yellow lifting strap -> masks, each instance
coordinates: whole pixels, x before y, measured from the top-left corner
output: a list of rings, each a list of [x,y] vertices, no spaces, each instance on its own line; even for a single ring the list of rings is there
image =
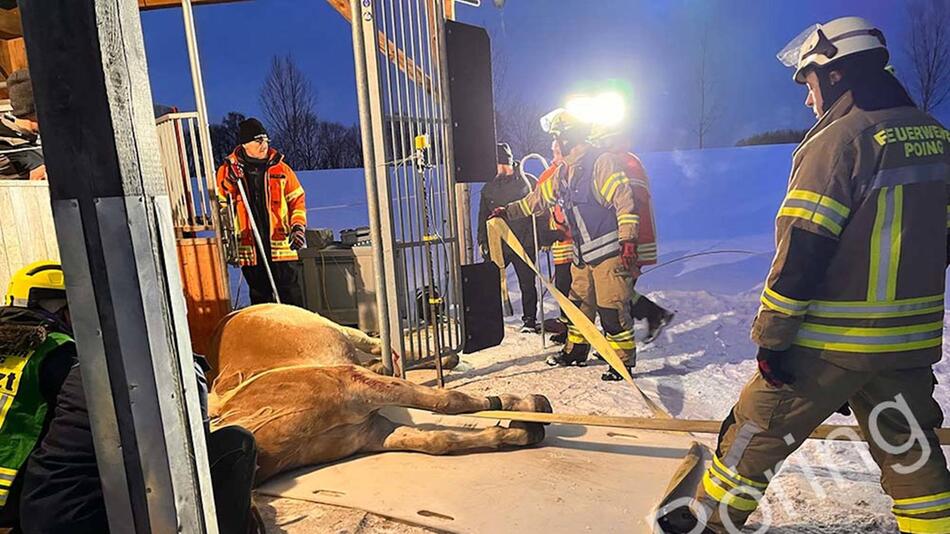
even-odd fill
[[[559,292],[549,280],[542,276],[537,266],[526,254],[523,247],[502,218],[496,217],[487,221],[489,248],[492,261],[504,272],[504,263],[502,247],[502,241],[530,267],[542,281],[548,290],[554,297],[565,314],[586,339],[599,353],[609,365],[633,386],[655,417],[667,419],[671,417],[663,408],[649,397],[639,388],[616,352],[598,328],[565,296]],[[501,280],[503,295],[506,291],[506,278],[503,273]]]

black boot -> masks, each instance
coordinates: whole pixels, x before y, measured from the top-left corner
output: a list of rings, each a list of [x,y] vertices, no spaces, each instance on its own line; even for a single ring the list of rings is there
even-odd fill
[[[586,366],[586,363],[589,350],[589,345],[583,344],[574,344],[570,351],[563,350],[557,354],[549,356],[546,361],[547,365],[564,367],[569,366],[574,366],[581,367]]]
[[[603,373],[601,377],[602,381],[621,381],[625,379],[612,367],[609,367],[608,370]],[[633,367],[624,365],[632,376],[633,373]]]
[[[566,330],[563,332],[554,334],[550,336],[549,341],[554,344],[563,345],[566,343],[567,337],[567,332]]]
[[[668,310],[660,308],[660,313],[652,314],[648,317],[648,331],[643,341],[643,344],[647,344],[651,343],[660,336],[665,329],[673,320],[676,314]]]
[[[520,330],[521,333],[536,333],[534,334],[540,333],[540,327],[535,320],[525,320],[521,329]]]

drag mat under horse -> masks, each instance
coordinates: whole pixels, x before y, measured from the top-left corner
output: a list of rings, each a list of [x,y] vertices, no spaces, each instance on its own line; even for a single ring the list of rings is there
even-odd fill
[[[356,457],[332,464],[298,470],[272,479],[258,489],[258,493],[359,509],[405,522],[457,533],[496,533],[651,532],[650,513],[666,494],[671,480],[692,448],[693,438],[683,434],[578,425],[548,425],[546,439],[536,448],[451,456],[435,456],[406,452],[389,452]],[[387,408],[382,412],[394,421],[472,429],[507,423],[464,416],[442,416],[414,410]]]

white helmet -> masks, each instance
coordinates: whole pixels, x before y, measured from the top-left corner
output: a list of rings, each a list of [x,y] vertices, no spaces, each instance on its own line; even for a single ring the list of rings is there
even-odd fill
[[[857,17],[842,17],[823,24],[814,24],[788,43],[776,56],[785,65],[796,69],[793,78],[797,83],[805,83],[804,70],[813,66],[820,67],[854,54],[879,49],[884,51],[886,62],[888,56],[885,38],[882,31],[863,18]]]

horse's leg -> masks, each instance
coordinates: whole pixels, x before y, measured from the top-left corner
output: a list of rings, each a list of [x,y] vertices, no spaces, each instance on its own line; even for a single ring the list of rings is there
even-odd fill
[[[458,391],[421,386],[402,379],[378,375],[359,367],[347,367],[343,379],[351,382],[353,386],[346,389],[351,395],[351,402],[362,403],[370,409],[377,409],[384,406],[397,406],[422,409],[443,414],[460,414],[493,409],[498,410],[544,412],[549,413],[553,410],[547,398],[541,395],[531,395],[523,397],[507,394],[486,397],[474,396]]]
[[[424,430],[410,426],[397,424],[378,414],[370,421],[373,431],[362,452],[397,451],[413,451],[436,455],[483,450],[494,450],[510,447],[522,447],[537,444],[543,440],[545,434],[543,424],[512,422],[509,428],[495,426],[479,430]]]

